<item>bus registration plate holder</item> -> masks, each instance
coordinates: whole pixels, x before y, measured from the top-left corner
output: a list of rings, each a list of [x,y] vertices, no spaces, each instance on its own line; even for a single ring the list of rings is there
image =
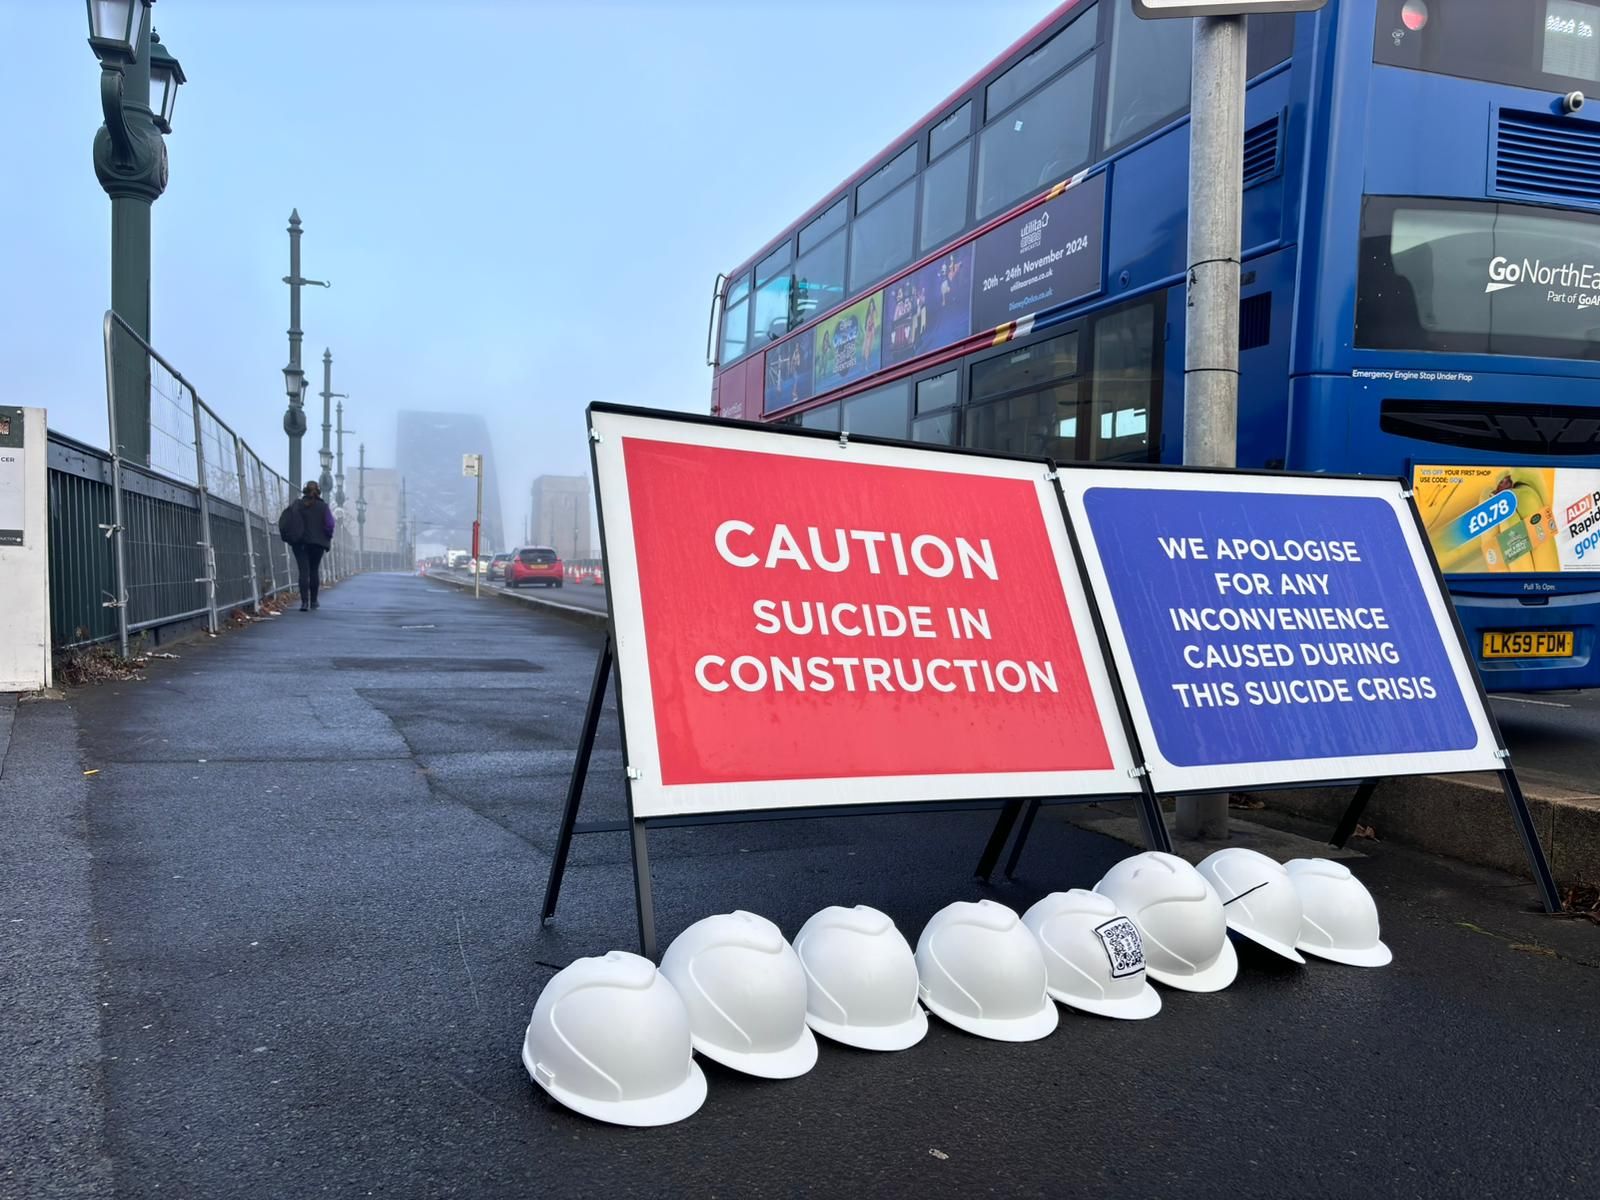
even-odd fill
[[[1533,630],[1529,631],[1491,631],[1483,633],[1482,654],[1485,659],[1561,658],[1574,656],[1575,632],[1568,630]]]

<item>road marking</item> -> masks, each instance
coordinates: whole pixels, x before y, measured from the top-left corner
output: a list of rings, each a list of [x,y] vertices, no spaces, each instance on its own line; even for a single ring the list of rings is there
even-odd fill
[[[1568,709],[1572,707],[1570,704],[1540,700],[1508,695],[1493,695],[1490,699],[1514,702],[1538,706]]]

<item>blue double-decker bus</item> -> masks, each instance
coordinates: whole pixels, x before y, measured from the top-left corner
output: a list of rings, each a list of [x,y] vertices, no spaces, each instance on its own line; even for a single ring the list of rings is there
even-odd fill
[[[1522,691],[1600,686],[1600,100],[1586,107],[1583,92],[1600,90],[1600,0],[1332,0],[1318,13],[1250,18],[1245,134],[1237,463],[1242,467],[1402,476],[1409,481],[1489,688]],[[1128,0],[1071,0],[738,268],[717,280],[709,338],[716,414],[1080,461],[1181,462],[1191,21],[1137,19]]]

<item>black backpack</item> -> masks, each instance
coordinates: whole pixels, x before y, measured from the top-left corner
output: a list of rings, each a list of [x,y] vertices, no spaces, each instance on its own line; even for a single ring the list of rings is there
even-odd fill
[[[304,536],[303,520],[298,502],[291,502],[280,515],[278,526],[280,537],[283,542],[293,545],[302,541]]]

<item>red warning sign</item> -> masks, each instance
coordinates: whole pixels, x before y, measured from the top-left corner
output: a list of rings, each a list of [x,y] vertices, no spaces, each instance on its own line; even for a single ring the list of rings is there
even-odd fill
[[[596,411],[592,413],[623,698],[636,812],[659,794],[664,812],[979,796],[1129,792],[1128,755],[1068,547],[1055,494],[1039,464],[903,447],[870,446]]]

